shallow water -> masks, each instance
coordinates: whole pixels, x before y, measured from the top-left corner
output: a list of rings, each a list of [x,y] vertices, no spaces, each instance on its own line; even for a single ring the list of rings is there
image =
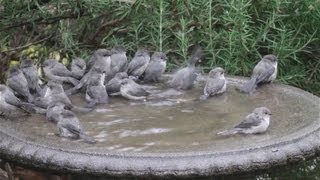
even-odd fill
[[[153,94],[145,101],[131,101],[118,97],[110,97],[110,104],[98,106],[93,112],[85,114],[77,114],[87,133],[99,142],[93,146],[86,144],[79,140],[73,140],[57,137],[58,131],[54,124],[47,121],[40,115],[34,115],[25,120],[18,120],[7,122],[0,122],[0,125],[9,127],[6,131],[14,133],[23,138],[40,143],[57,146],[66,149],[100,153],[113,152],[120,152],[166,153],[200,151],[209,151],[213,152],[237,150],[257,147],[288,139],[290,135],[311,124],[319,112],[314,110],[313,105],[303,98],[297,98],[296,95],[270,84],[262,87],[253,95],[239,93],[234,86],[229,86],[226,93],[203,101],[198,100],[202,92],[202,86],[189,91],[182,92],[171,89],[166,89],[161,85],[147,88]],[[220,137],[215,133],[232,127],[255,108],[255,107],[266,106],[271,110],[272,114],[270,126],[266,133],[259,135],[239,135],[228,137]],[[73,103],[81,106],[85,105],[83,93],[72,97]]]

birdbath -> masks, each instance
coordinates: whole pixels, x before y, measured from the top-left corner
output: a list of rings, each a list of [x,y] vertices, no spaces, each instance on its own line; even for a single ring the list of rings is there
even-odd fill
[[[320,98],[295,87],[274,83],[262,86],[252,95],[244,94],[237,91],[236,87],[248,79],[239,77],[228,77],[228,87],[226,93],[206,100],[199,100],[204,85],[205,77],[199,77],[194,89],[185,92],[181,92],[166,88],[164,84],[154,84],[146,86],[151,93],[146,101],[131,101],[118,97],[110,97],[110,104],[98,106],[93,112],[85,114],[77,114],[87,133],[98,142],[92,146],[81,141],[57,137],[58,130],[55,125],[47,121],[40,115],[33,115],[27,118],[12,120],[0,119],[0,152],[1,158],[30,167],[39,168],[66,173],[73,173],[97,175],[126,176],[189,176],[198,175],[202,176],[234,173],[257,170],[285,164],[291,161],[297,161],[303,158],[315,155],[320,148]],[[265,133],[254,135],[217,136],[216,133],[232,127],[255,108],[265,106],[271,110],[272,114],[269,128]],[[72,101],[79,106],[84,105],[84,94],[79,94],[72,97]]]

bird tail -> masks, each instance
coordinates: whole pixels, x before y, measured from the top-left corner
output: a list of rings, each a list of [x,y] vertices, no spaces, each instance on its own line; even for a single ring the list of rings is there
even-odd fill
[[[21,109],[22,109],[27,112],[30,113],[36,113],[36,106],[30,103],[22,102],[21,103]]]
[[[90,107],[84,107],[72,106],[71,110],[76,112],[83,113],[88,113],[92,111],[94,109],[92,107],[88,108]]]
[[[239,89],[241,92],[248,93],[253,93],[255,90],[257,85],[256,84],[256,78],[252,77],[254,78],[252,78],[248,81],[243,84]]]
[[[231,129],[223,131],[217,133],[217,135],[222,136],[227,136],[236,134],[240,132],[239,129],[234,128],[232,129]]]
[[[78,131],[80,130],[71,124],[67,124],[65,128],[69,130],[67,131],[71,131],[70,132],[79,136],[79,138],[83,139],[86,143],[93,144],[97,142],[94,139],[83,132],[82,131]]]
[[[202,55],[202,51],[201,46],[197,45],[196,45],[193,50],[192,55],[189,61],[189,64],[190,66],[194,66],[200,59]]]
[[[75,86],[77,86],[80,82],[80,81],[72,77],[66,77],[66,81],[74,85]]]

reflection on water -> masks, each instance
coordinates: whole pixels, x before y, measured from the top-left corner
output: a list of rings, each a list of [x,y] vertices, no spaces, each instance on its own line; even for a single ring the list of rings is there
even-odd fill
[[[226,93],[222,95],[214,97],[204,101],[199,101],[202,91],[201,87],[195,88],[194,90],[183,92],[170,89],[165,89],[160,86],[157,88],[151,86],[148,90],[153,94],[145,101],[131,101],[118,97],[110,97],[110,104],[98,106],[95,110],[87,114],[77,114],[80,120],[83,124],[88,134],[99,142],[93,146],[81,142],[81,140],[76,140],[62,139],[56,136],[58,132],[56,126],[46,121],[44,117],[40,115],[35,115],[24,121],[0,122],[0,125],[9,127],[7,132],[20,132],[20,136],[42,143],[57,146],[68,149],[80,148],[83,151],[92,152],[92,151],[104,153],[109,151],[116,152],[179,152],[202,151],[228,151],[232,149],[238,149],[254,147],[270,143],[276,140],[284,140],[291,134],[309,125],[315,118],[318,114],[309,102],[303,98],[297,99],[294,94],[288,93],[271,85],[262,87],[255,94],[251,95],[243,94],[238,92],[235,87],[229,86]],[[265,106],[271,109],[273,114],[270,126],[268,130],[265,134],[257,135],[240,135],[228,137],[220,137],[216,135],[217,132],[234,126],[245,116],[255,108],[260,106]],[[85,103],[83,94],[79,94],[72,97],[72,102],[82,107]]]

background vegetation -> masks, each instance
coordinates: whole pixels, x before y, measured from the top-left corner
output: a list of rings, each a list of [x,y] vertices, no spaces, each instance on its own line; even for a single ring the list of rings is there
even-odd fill
[[[52,56],[62,59],[66,62],[74,56],[80,56],[86,59],[96,48],[120,45],[127,47],[129,57],[132,56],[137,47],[143,46],[152,51],[165,51],[170,58],[169,71],[186,62],[191,46],[198,42],[204,49],[204,56],[200,66],[206,71],[215,66],[220,66],[226,69],[228,74],[235,75],[249,76],[253,67],[261,56],[270,53],[276,54],[279,59],[279,81],[288,84],[299,87],[320,95],[320,4],[320,0],[199,0],[195,1],[189,0],[126,0],[20,0],[0,0],[0,60],[0,80],[5,81],[4,74],[11,60],[18,60],[22,54],[26,54],[40,62],[45,58]]]

